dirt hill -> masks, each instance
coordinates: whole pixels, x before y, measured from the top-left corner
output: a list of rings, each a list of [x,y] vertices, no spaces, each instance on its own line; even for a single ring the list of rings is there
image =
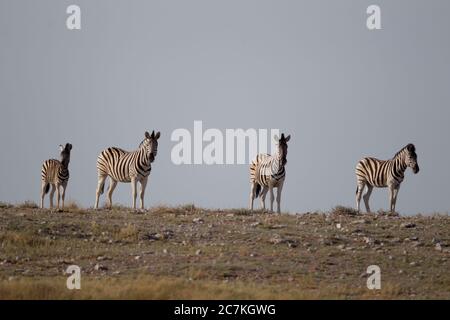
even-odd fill
[[[121,207],[97,211],[80,209],[73,205],[64,212],[52,212],[27,204],[20,206],[0,205],[0,299],[32,298],[92,299],[107,298],[159,299],[247,299],[376,298],[401,299],[428,298],[450,299],[450,217],[446,215],[418,216],[391,216],[384,213],[357,215],[350,209],[339,207],[328,213],[281,214],[251,213],[246,210],[206,210],[190,206],[172,208],[158,207],[143,213],[137,213]],[[81,290],[67,290],[66,285],[67,275],[65,271],[69,265],[78,265],[81,269]],[[368,275],[366,271],[371,264],[381,268],[381,290],[369,290],[366,284]]]

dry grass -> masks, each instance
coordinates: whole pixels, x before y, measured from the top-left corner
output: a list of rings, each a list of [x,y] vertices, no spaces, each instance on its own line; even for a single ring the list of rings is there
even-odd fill
[[[259,211],[252,213],[245,209],[227,210],[207,210],[190,205],[177,207],[156,207],[142,213],[119,207],[97,211],[84,209],[74,205],[61,212],[36,209],[32,206],[0,207],[0,299],[45,299],[49,298],[66,299],[134,298],[139,299],[309,299],[317,298],[346,299],[384,298],[391,299],[433,298],[450,299],[450,217],[446,215],[416,216],[404,217],[379,214],[355,215],[351,209],[336,206],[330,213],[288,214],[270,214]],[[80,265],[82,272],[82,289],[76,292],[66,289],[64,272],[70,264]],[[366,286],[366,268],[373,264],[379,265],[382,271],[382,291],[368,290]]]
[[[183,279],[167,277],[138,276],[130,277],[99,279],[92,278],[82,279],[81,290],[70,290],[66,288],[66,278],[62,277],[31,279],[13,279],[6,281],[0,281],[0,299],[16,300],[21,299],[112,299],[157,299],[161,300],[176,299],[196,300],[201,299],[231,300],[248,299],[264,300],[269,299],[273,300],[290,299],[337,299],[348,298],[348,292],[352,290],[355,298],[368,299],[390,299],[399,297],[401,289],[386,283],[384,291],[368,291],[361,288],[352,288],[344,287],[340,288],[323,286],[319,284],[312,284],[310,278],[298,279],[289,289],[282,285],[263,285],[238,281],[231,282],[221,281]]]
[[[26,201],[22,203],[17,205],[18,208],[25,209],[36,209],[40,207],[35,202],[27,200],[28,201]]]

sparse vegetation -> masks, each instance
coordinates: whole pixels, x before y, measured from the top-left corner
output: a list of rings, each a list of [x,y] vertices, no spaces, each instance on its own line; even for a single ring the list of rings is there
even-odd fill
[[[173,208],[158,206],[140,214],[114,205],[112,210],[95,211],[70,205],[63,213],[37,209],[32,205],[0,206],[0,299],[99,299],[103,298],[158,299],[244,299],[377,298],[398,299],[427,298],[450,299],[450,287],[449,261],[450,255],[450,216],[442,214],[411,216],[376,214],[357,215],[351,208],[337,207],[328,213],[286,214],[270,214],[259,211],[252,213],[245,209],[227,210],[207,210],[190,205]],[[66,290],[64,272],[70,264],[80,265],[82,272],[82,289],[77,291]],[[380,266],[382,274],[382,289],[373,291],[366,288],[367,267],[373,264]]]
[[[14,207],[10,204],[5,202],[0,201],[0,208],[11,208]]]
[[[336,215],[344,215],[353,216],[358,215],[358,211],[353,208],[346,207],[342,206],[337,206],[333,208],[330,213]]]
[[[18,208],[27,209],[25,208],[33,209],[37,209],[38,207],[38,206],[35,202],[27,200],[28,201],[26,201],[22,203],[17,206]]]

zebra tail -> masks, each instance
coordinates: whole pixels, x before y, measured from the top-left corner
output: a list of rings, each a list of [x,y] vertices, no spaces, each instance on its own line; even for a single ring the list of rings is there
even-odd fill
[[[261,191],[261,186],[262,185],[258,184],[256,186],[256,193],[255,198],[258,198]]]
[[[50,184],[48,183],[45,185],[44,194],[47,194],[48,193],[50,188]]]

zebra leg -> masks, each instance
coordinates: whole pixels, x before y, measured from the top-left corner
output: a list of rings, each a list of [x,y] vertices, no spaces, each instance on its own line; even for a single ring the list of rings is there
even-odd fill
[[[62,186],[62,198],[61,196],[62,202],[62,209],[64,209],[65,203],[65,195],[66,191],[67,183],[64,183]]]
[[[144,210],[144,198],[146,186],[147,186],[148,178],[144,178],[144,179],[140,181],[141,188],[140,189],[140,209],[143,210]]]
[[[372,192],[373,190],[373,186],[368,184],[367,185],[367,190],[363,197],[363,198],[365,205],[367,213],[369,213],[371,212],[369,204],[369,200]]]
[[[389,185],[389,195],[390,209],[390,213],[393,213],[394,211],[394,187],[393,185]]]
[[[42,181],[41,186],[41,209],[45,208],[44,207],[44,204],[45,190],[47,183],[44,181]]]
[[[53,208],[53,199],[56,188],[54,184],[51,185],[52,188],[50,192],[49,198],[50,200],[50,208]]]
[[[281,213],[280,205],[281,201],[281,196],[283,185],[282,183],[278,185],[277,190],[277,195],[276,199],[277,203],[277,213]]]
[[[262,191],[261,192],[261,209],[263,210],[267,209],[265,207],[265,201],[266,195],[268,191],[268,187],[266,186],[264,186]]]
[[[393,202],[393,212],[395,212],[396,205],[398,193],[400,188],[400,184],[394,189]]]
[[[270,205],[270,212],[273,212],[273,208],[274,198],[273,186],[270,185],[269,188]]]
[[[249,206],[249,210],[253,211],[254,204],[254,200],[256,195],[256,188],[257,184],[253,182],[251,184],[250,201]]]
[[[57,210],[61,209],[60,208],[60,185],[59,182],[56,186],[57,203]]]
[[[104,184],[107,177],[107,175],[98,174],[98,184],[96,192],[96,199],[94,208],[97,209],[98,209],[99,199],[100,195],[103,193],[104,189]]]
[[[365,183],[358,183],[356,193],[356,209],[359,214],[360,210],[360,203],[362,195],[363,189],[364,191]]]
[[[117,181],[110,177],[110,183],[109,188],[107,194],[107,202],[110,209],[112,208],[112,196],[113,192],[115,189],[117,185]]]
[[[134,210],[136,210],[136,205],[137,189],[137,183],[136,178],[132,178],[131,180],[132,194],[132,205]]]

